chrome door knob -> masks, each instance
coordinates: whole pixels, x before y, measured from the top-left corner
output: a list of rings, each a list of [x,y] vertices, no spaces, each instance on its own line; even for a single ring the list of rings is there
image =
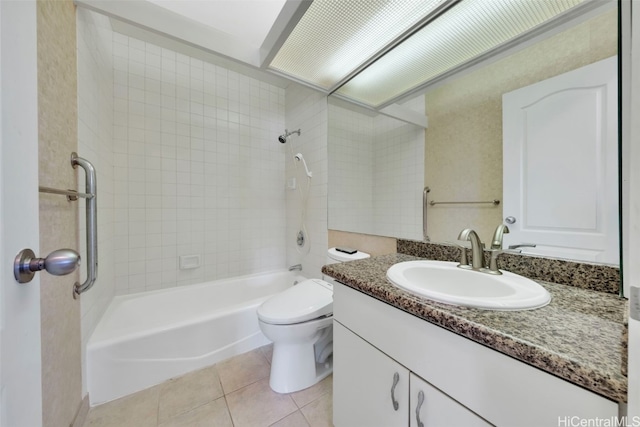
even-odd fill
[[[79,267],[81,259],[80,255],[75,251],[71,249],[60,249],[52,252],[45,258],[37,258],[31,249],[25,249],[16,255],[14,262],[14,277],[20,283],[26,283],[30,282],[37,271],[45,270],[51,274],[57,276],[70,274]]]

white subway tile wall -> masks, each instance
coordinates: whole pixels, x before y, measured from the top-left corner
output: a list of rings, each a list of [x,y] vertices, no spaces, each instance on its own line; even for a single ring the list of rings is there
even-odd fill
[[[81,322],[82,348],[84,349],[92,333],[115,293],[114,246],[114,176],[113,131],[114,109],[113,87],[114,75],[113,68],[112,41],[113,35],[108,18],[82,8],[77,9],[77,56],[78,78],[78,155],[92,162],[97,170],[98,208],[98,278],[91,290],[81,296]],[[79,247],[82,258],[80,280],[86,280],[86,240],[85,203],[82,198],[78,203],[80,228],[79,237]],[[85,187],[84,173],[78,168],[78,188],[83,192]],[[85,379],[83,374],[83,396],[87,390]],[[82,355],[83,367],[85,362],[83,350]]]
[[[283,89],[206,62],[126,36],[114,34],[113,42],[114,80],[114,154],[115,278],[117,295],[177,286],[282,268],[285,264],[285,232],[286,224],[284,147],[276,141],[285,126],[285,93]],[[183,255],[201,255],[202,264],[199,268],[180,270],[178,260]]]
[[[330,160],[329,199],[329,229],[397,237],[417,239],[422,239],[422,193],[424,186],[424,154],[425,130],[382,115],[373,116],[330,104],[329,109],[329,142],[328,147]],[[424,113],[424,97],[419,97],[403,105],[413,110]]]
[[[287,190],[286,199],[287,218],[286,243],[287,265],[302,264],[304,276],[321,278],[321,268],[326,262],[328,240],[327,219],[327,186],[328,180],[327,169],[328,165],[327,145],[328,111],[327,96],[295,84],[287,87],[286,106],[286,126],[290,131],[301,129],[301,136],[291,136],[286,144],[281,144],[273,137],[275,143],[286,148],[286,179],[296,178],[298,188],[306,185],[306,175],[302,164],[294,161],[294,154],[302,153],[313,176],[311,182],[305,222],[307,231],[307,243],[301,252],[296,245],[296,236],[300,228],[301,197],[298,190]]]

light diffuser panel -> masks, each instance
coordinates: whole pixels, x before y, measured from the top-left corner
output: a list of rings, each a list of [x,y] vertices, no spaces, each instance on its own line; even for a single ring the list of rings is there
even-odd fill
[[[386,46],[426,16],[446,0],[314,0],[270,64],[270,68],[324,89],[330,89]]]
[[[586,0],[462,0],[462,1],[389,52],[340,88],[336,93],[370,106],[376,107],[506,42],[524,33],[581,3]]]

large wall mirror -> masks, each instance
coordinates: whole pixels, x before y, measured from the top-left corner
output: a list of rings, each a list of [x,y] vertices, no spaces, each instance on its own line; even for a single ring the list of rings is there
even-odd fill
[[[511,181],[511,177],[503,178],[503,95],[616,56],[618,47],[618,21],[616,4],[612,3],[555,28],[518,48],[451,76],[429,88],[407,104],[418,111],[423,106],[429,123],[426,130],[381,116],[346,108],[329,100],[329,229],[422,240],[422,188],[430,186],[429,200],[439,202],[468,202],[500,200],[501,204],[443,204],[427,205],[428,233],[432,242],[454,241],[462,228],[475,228],[484,243],[490,241],[494,230],[509,214],[503,212],[505,191]],[[572,154],[565,149],[555,150],[551,141],[545,149],[553,161],[539,163],[535,173],[523,174],[530,181],[548,170],[557,180],[572,176],[582,163],[565,161]],[[560,216],[567,211],[557,196],[552,200],[535,199],[538,211],[550,216]],[[617,182],[592,197],[601,198],[607,193],[615,205],[611,209],[598,210],[597,222],[605,215],[617,221]],[[617,153],[607,153],[607,163],[582,168],[581,174],[612,172],[617,178]],[[619,258],[602,260],[586,258],[568,252],[547,254],[558,257],[616,264]],[[415,171],[423,170],[423,178],[415,180]],[[615,232],[615,248],[619,238]],[[382,197],[385,192],[394,197]],[[613,130],[617,141],[617,127]],[[414,161],[423,154],[422,161]],[[537,253],[533,249],[522,252]]]

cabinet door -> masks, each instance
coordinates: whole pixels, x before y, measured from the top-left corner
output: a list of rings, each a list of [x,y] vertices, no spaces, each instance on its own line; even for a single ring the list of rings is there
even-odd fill
[[[410,427],[448,427],[452,426],[481,427],[492,426],[486,421],[431,385],[421,378],[412,373],[410,375]]]
[[[334,320],[334,364],[333,419],[335,427],[367,426],[372,427],[407,426],[409,410],[409,374],[408,370],[372,346],[339,323]]]

